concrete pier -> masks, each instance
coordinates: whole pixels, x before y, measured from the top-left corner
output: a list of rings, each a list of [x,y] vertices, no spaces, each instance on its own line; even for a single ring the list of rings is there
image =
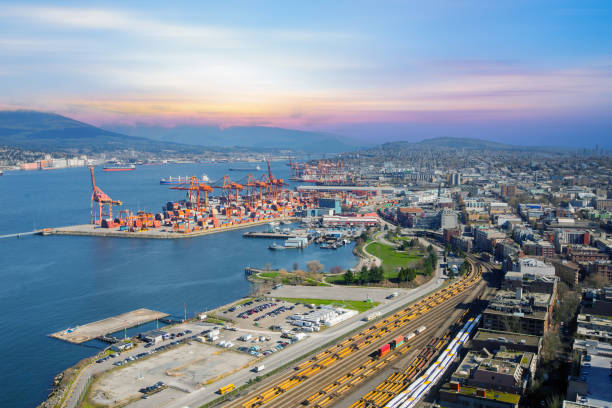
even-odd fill
[[[281,221],[295,220],[295,217],[278,217],[269,219],[261,220],[228,226],[194,231],[192,232],[175,232],[169,227],[151,228],[145,231],[132,232],[126,231],[119,231],[119,227],[113,228],[102,228],[96,225],[87,224],[64,227],[53,228],[49,228],[42,231],[42,235],[62,235],[83,236],[106,237],[134,238],[153,239],[177,239],[194,237],[256,226],[267,224],[273,221]]]
[[[143,308],[129,312],[73,328],[60,331],[49,335],[51,337],[77,344],[78,344],[115,332],[128,328],[140,325],[154,320],[168,316],[168,314]]]

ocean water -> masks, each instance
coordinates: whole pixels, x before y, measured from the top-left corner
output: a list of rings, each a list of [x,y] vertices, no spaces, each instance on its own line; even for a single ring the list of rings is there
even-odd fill
[[[351,267],[356,261],[349,245],[334,251],[321,250],[313,245],[303,250],[268,251],[269,240],[242,238],[242,232],[266,228],[261,226],[182,240],[157,240],[56,236],[28,236],[0,239],[0,304],[2,333],[0,337],[0,407],[32,407],[43,401],[50,390],[54,375],[104,346],[96,341],[75,345],[47,337],[50,333],[143,307],[165,312],[175,316],[182,316],[186,305],[188,315],[219,306],[248,294],[250,285],[244,278],[244,267],[269,265],[290,269],[295,261],[303,268],[306,262],[317,259],[328,269],[334,266]],[[0,179],[0,235],[28,231],[49,226],[62,226],[89,222],[91,185],[88,167],[47,171],[7,172]],[[103,172],[96,168],[96,182],[109,196],[123,201],[125,208],[157,212],[166,201],[182,199],[184,193],[158,184],[161,177],[208,174],[212,181],[227,173],[237,180],[247,175],[242,172],[227,172],[229,164],[185,164],[181,165],[139,166],[134,172]],[[288,179],[288,167],[281,163],[272,163],[275,176]],[[142,327],[128,330],[128,334],[147,329]]]

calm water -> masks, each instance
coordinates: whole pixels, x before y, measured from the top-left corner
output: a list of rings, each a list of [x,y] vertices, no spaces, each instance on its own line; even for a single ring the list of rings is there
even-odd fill
[[[302,251],[267,251],[270,240],[242,239],[242,230],[183,240],[152,240],[81,237],[47,237],[33,236],[0,240],[0,304],[2,328],[0,339],[0,407],[32,407],[44,400],[49,391],[52,377],[84,357],[92,355],[101,345],[94,341],[83,345],[74,345],[46,337],[53,332],[143,307],[182,316],[185,303],[189,314],[221,305],[248,294],[249,285],[244,279],[243,270],[245,266],[263,266],[268,262],[274,267],[290,268],[297,261],[303,268],[307,261],[318,259],[328,268],[338,265],[349,267],[356,262],[348,246],[335,251],[325,251],[312,246]],[[31,230],[37,228],[85,223],[89,222],[89,201],[91,190],[88,168],[38,172],[9,172],[0,178],[0,235]],[[159,185],[160,177],[208,174],[213,181],[225,173],[239,179],[247,173],[227,172],[227,164],[140,166],[134,172],[96,173],[97,184],[113,198],[122,200],[126,208],[158,211],[164,202],[182,198],[183,193]],[[279,177],[288,178],[288,168],[282,163],[273,163],[273,172]]]

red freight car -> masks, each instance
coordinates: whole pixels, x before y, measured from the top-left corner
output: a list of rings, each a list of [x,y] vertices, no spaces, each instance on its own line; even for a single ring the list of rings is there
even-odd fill
[[[390,350],[390,344],[385,344],[378,349],[378,356],[381,357],[382,357],[387,354]]]

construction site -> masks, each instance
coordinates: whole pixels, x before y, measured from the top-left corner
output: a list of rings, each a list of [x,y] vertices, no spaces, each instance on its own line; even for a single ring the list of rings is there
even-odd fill
[[[354,214],[382,204],[395,201],[394,191],[383,191],[379,188],[372,188],[348,185],[352,180],[351,173],[345,170],[341,161],[333,162],[320,160],[317,165],[289,162],[292,180],[309,181],[311,176],[319,182],[324,179],[327,184],[340,184],[334,189],[288,189],[289,185],[281,178],[275,177],[267,161],[267,172],[257,179],[251,173],[240,179],[232,180],[228,174],[212,182],[204,182],[196,177],[186,178],[185,182],[173,185],[168,188],[185,192],[185,198],[178,201],[168,201],[157,213],[142,211],[133,212],[124,208],[121,200],[109,197],[96,183],[94,168],[90,167],[92,192],[90,200],[90,222],[86,224],[55,228],[48,228],[41,231],[43,235],[70,235],[172,239],[190,237],[257,225],[277,221],[286,221],[304,217],[308,218],[327,215]]]

